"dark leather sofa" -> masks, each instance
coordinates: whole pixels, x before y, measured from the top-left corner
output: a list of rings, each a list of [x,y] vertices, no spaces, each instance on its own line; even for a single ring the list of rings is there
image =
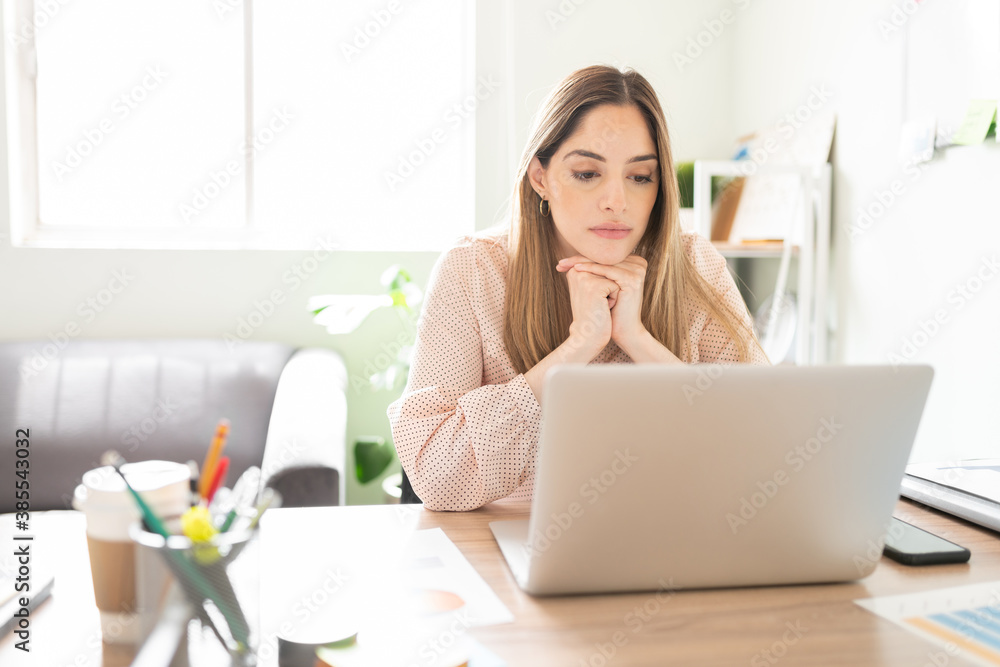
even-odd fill
[[[330,350],[315,348],[298,349],[281,343],[247,341],[233,347],[221,340],[171,339],[166,340],[93,340],[0,342],[0,442],[5,442],[0,460],[0,478],[8,480],[8,492],[0,492],[0,512],[14,512],[15,431],[22,428],[29,432],[30,509],[34,511],[70,508],[73,491],[85,471],[98,466],[103,451],[116,449],[129,461],[156,459],[202,462],[219,418],[231,421],[231,431],[225,453],[231,458],[228,486],[250,465],[261,466],[266,483],[281,491],[286,506],[344,505],[347,373],[341,358]]]

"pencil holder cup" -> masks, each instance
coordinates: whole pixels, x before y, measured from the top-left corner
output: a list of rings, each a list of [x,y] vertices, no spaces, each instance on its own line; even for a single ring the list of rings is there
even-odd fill
[[[157,533],[147,531],[139,521],[131,525],[130,536],[140,549],[155,552],[182,589],[204,631],[214,634],[230,657],[231,667],[252,667],[257,665],[257,651],[260,645],[260,592],[259,551],[257,543],[257,528],[237,528],[213,536],[208,542],[196,543],[181,534],[172,534],[166,538]],[[178,532],[177,527],[167,524],[169,532]]]

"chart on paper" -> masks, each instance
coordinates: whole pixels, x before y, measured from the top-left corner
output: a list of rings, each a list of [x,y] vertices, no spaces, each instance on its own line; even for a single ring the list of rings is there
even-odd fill
[[[855,600],[856,604],[905,628],[939,645],[946,656],[957,656],[986,665],[1000,665],[1000,581],[942,589],[912,594]]]

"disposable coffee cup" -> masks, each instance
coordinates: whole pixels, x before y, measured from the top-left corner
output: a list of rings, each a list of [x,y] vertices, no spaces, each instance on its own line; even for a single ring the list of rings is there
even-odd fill
[[[138,506],[121,478],[110,465],[86,472],[74,494],[73,507],[86,513],[87,537],[96,604],[100,612],[103,641],[113,644],[141,644],[150,629],[159,604],[159,590],[165,590],[166,574],[163,570],[142,572],[146,579],[137,586],[136,547],[129,534],[130,524],[142,519]],[[158,517],[169,520],[180,516],[190,505],[190,469],[184,464],[155,460],[125,464],[120,468],[130,483]],[[158,585],[152,578],[162,578],[162,585]]]

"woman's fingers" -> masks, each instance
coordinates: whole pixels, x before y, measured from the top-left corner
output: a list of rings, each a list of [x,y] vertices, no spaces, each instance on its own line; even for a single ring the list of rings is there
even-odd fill
[[[616,293],[620,290],[620,286],[617,282],[595,272],[582,270],[577,267],[575,267],[567,272],[567,277],[575,280],[579,283],[583,280],[591,279],[591,284],[596,286],[605,291],[605,296],[609,296]]]
[[[557,271],[563,272],[567,271],[576,264],[583,262],[590,262],[591,260],[581,255],[576,255],[570,257],[561,259],[557,264]]]
[[[617,282],[603,277],[591,272],[570,270],[566,275],[574,284],[574,291],[578,291],[585,292],[589,290],[594,290],[595,294],[607,299],[609,304],[609,308],[614,306],[621,288]]]
[[[631,256],[622,263],[616,266],[609,266],[596,263],[581,255],[562,259],[557,265],[557,271],[564,273],[582,287],[581,277],[588,276],[597,279],[590,284],[602,292],[607,302],[609,310],[614,308],[617,304],[622,287],[634,284],[642,285],[646,263],[642,256]],[[628,264],[628,268],[622,267]]]
[[[597,263],[581,255],[578,255],[566,258],[559,261],[556,268],[558,272],[565,272],[574,267],[602,267],[611,268],[620,267],[624,270],[638,273],[640,275],[644,276],[648,263],[644,258],[638,255],[631,255],[617,265],[606,265]],[[592,270],[591,273],[598,273],[598,270]]]
[[[617,302],[617,294],[620,288],[615,282],[589,272],[581,272],[570,269],[566,272],[573,318],[571,333],[575,330],[577,335],[600,342],[602,347],[610,341],[613,328],[611,309]],[[583,323],[588,323],[582,331]]]
[[[644,282],[645,272],[645,268],[634,265],[629,268],[624,268],[620,265],[614,266],[610,266],[588,262],[574,265],[573,269],[579,271],[601,276],[617,283],[622,286],[626,286],[636,283],[640,285]]]

